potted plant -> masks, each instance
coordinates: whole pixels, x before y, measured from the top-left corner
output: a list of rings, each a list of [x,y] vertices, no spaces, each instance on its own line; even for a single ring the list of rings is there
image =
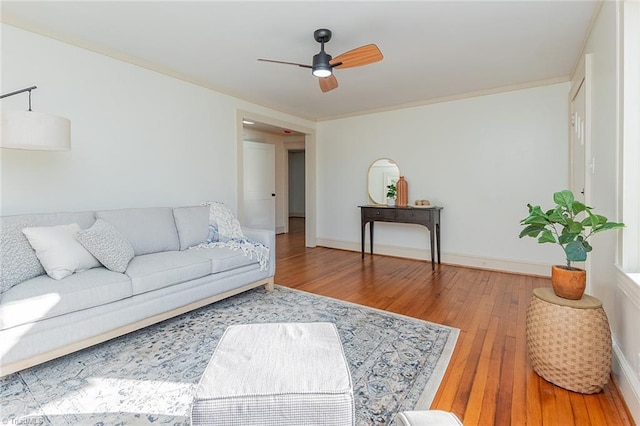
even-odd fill
[[[537,238],[539,243],[556,243],[563,249],[566,259],[566,265],[552,265],[552,283],[556,296],[576,300],[582,297],[586,284],[586,271],[572,266],[570,262],[577,262],[586,261],[588,253],[592,251],[592,247],[588,241],[593,235],[600,232],[624,227],[623,223],[610,222],[606,217],[592,213],[593,209],[576,200],[572,192],[567,190],[554,193],[553,198],[557,206],[544,212],[540,206],[527,205],[529,210],[529,215],[520,222],[524,227],[519,236],[521,238],[525,236]]]
[[[392,184],[386,186],[387,190],[386,196],[388,206],[393,206],[396,204],[397,188],[395,183],[390,183]]]

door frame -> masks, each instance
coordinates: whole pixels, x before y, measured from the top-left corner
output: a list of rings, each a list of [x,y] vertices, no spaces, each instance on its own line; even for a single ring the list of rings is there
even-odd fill
[[[569,149],[569,187],[573,189],[574,183],[573,175],[574,169],[574,156],[572,139],[573,137],[573,130],[571,124],[573,111],[572,104],[580,88],[583,87],[585,103],[584,158],[584,199],[585,205],[591,205],[591,180],[595,165],[594,163],[591,144],[591,128],[592,118],[591,114],[592,96],[592,54],[585,54],[578,65],[571,81],[571,86],[568,97]],[[589,256],[583,266],[587,273],[587,290],[591,289],[591,264]]]
[[[305,247],[315,247],[317,242],[316,227],[317,214],[316,209],[316,134],[315,129],[284,121],[245,110],[237,109],[236,116],[237,176],[236,175],[237,184],[236,193],[238,217],[242,217],[244,208],[243,203],[243,191],[244,187],[243,180],[243,143],[244,139],[243,124],[243,119],[259,122],[291,130],[305,134],[305,207],[306,211],[305,230]]]

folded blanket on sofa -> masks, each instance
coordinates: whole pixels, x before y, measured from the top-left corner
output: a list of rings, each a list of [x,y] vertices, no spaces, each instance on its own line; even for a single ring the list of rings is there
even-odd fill
[[[255,257],[259,264],[261,272],[267,269],[269,260],[269,248],[258,242],[253,241],[245,237],[242,232],[240,224],[231,211],[222,202],[207,202],[202,205],[208,205],[210,209],[209,216],[209,236],[206,243],[202,243],[188,248],[193,249],[219,247],[225,247],[235,250],[242,250],[243,254],[251,259]]]

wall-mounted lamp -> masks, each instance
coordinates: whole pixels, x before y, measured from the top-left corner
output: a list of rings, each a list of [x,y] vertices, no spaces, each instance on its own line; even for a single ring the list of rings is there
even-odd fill
[[[37,112],[31,111],[31,91],[38,87],[34,86],[2,95],[0,99],[26,92],[29,92],[29,111],[2,111],[0,130],[0,147],[17,149],[57,151],[70,150],[70,121],[65,118]]]

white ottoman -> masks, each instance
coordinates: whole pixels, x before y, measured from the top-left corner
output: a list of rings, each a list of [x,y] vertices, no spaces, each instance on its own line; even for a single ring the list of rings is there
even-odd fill
[[[229,326],[223,335],[199,383],[194,399],[191,416],[192,425],[236,425],[240,426],[265,425],[298,426],[302,425],[353,426],[355,419],[354,404],[351,377],[336,327],[330,323],[274,323]]]
[[[438,410],[426,410],[424,411],[407,411],[399,413],[396,419],[399,420],[399,426],[464,426],[455,414],[449,412]]]

